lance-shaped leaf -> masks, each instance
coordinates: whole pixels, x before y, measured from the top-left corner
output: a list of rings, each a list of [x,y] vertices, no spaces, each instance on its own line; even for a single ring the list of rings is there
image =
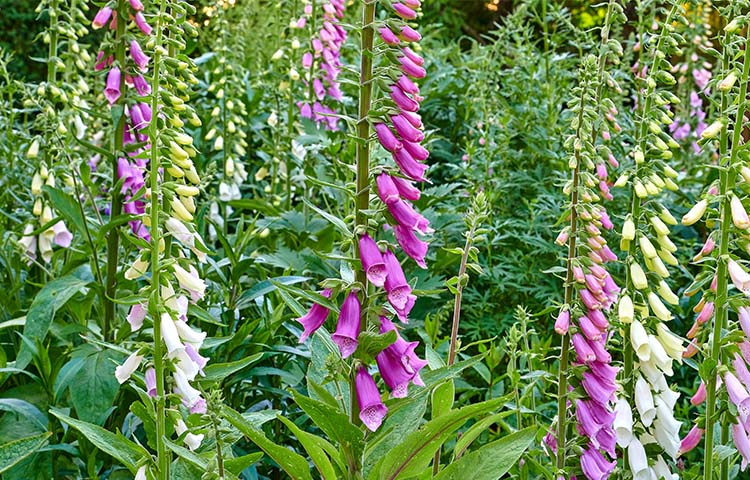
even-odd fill
[[[23,438],[0,445],[0,473],[5,472],[25,459],[44,445],[52,434],[51,432],[46,432],[41,434]]]

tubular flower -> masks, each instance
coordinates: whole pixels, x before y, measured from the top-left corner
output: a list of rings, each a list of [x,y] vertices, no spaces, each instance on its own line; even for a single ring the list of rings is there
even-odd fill
[[[310,310],[304,316],[297,319],[302,325],[304,330],[300,337],[299,342],[302,343],[307,340],[307,338],[325,323],[330,311],[324,306],[314,303]],[[330,289],[326,289],[321,292],[322,297],[323,296],[330,299],[332,292]]]
[[[340,60],[340,50],[347,37],[347,32],[340,22],[344,15],[346,4],[344,0],[324,0],[322,6],[322,25],[318,32],[314,32],[311,41],[311,51],[306,52],[302,57],[302,66],[306,73],[304,77],[309,89],[310,94],[306,101],[297,103],[300,109],[301,116],[314,119],[317,123],[332,131],[338,130],[338,120],[335,116],[335,110],[328,105],[324,104],[327,98],[339,103],[343,98],[338,77],[342,70],[342,64]],[[304,14],[295,25],[304,27],[307,23],[307,19],[316,14],[311,8],[306,8]]]
[[[332,339],[338,346],[341,354],[343,358],[347,358],[357,349],[358,343],[357,339],[360,331],[360,305],[357,292],[352,290],[348,295],[341,307],[336,329],[335,333],[332,335]]]
[[[381,400],[379,391],[372,377],[364,366],[360,366],[356,373],[355,382],[355,388],[357,401],[359,409],[359,418],[368,429],[375,432],[380,426],[388,410]]]

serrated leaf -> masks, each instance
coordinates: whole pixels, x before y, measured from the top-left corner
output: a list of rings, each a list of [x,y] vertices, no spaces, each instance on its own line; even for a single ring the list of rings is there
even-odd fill
[[[20,439],[0,445],[0,473],[4,473],[11,468],[25,459],[43,446],[52,434],[51,432],[47,432],[40,434]]]

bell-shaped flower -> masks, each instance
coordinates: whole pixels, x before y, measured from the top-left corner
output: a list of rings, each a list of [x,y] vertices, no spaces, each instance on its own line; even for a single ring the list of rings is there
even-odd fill
[[[141,31],[144,35],[150,35],[152,31],[152,27],[148,24],[145,18],[141,12],[137,12],[134,19],[137,26]]]
[[[393,153],[398,151],[402,149],[402,145],[401,143],[388,126],[384,123],[377,123],[373,125],[380,143],[386,150]]]
[[[388,410],[381,400],[379,391],[373,379],[364,366],[360,366],[357,371],[355,378],[355,387],[356,395],[359,411],[359,418],[368,429],[374,432],[379,428]]]
[[[176,368],[173,373],[173,378],[175,382],[175,391],[179,394],[183,401],[188,407],[192,407],[197,402],[200,397],[200,391],[199,391],[191,386],[185,373],[180,368]]]
[[[638,439],[633,439],[628,446],[628,463],[634,480],[651,480],[651,474],[646,453],[644,447]]]
[[[149,57],[144,54],[140,46],[136,40],[132,40],[130,43],[130,55],[136,65],[139,69],[144,70],[148,67]]]
[[[421,194],[419,189],[417,188],[409,181],[399,177],[391,177],[401,198],[406,200],[415,201],[419,200]]]
[[[393,152],[392,157],[402,173],[408,177],[415,181],[423,182],[426,181],[424,174],[428,168],[425,164],[419,163],[406,149],[402,148]]]
[[[387,205],[394,203],[400,200],[401,196],[392,176],[386,173],[382,173],[376,178],[376,182],[380,199]]]
[[[634,318],[634,306],[631,298],[627,295],[623,295],[620,299],[618,306],[618,317],[621,322],[625,324],[629,324],[633,322]]]
[[[351,291],[348,295],[341,307],[336,329],[332,337],[333,342],[337,344],[343,358],[347,358],[354,353],[358,345],[358,336],[360,332],[360,317],[361,309],[357,291]]]
[[[157,395],[157,389],[156,374],[155,369],[151,367],[152,368],[148,368],[145,374],[145,383],[147,394],[154,399]]]
[[[643,325],[638,321],[636,320],[631,324],[630,333],[631,346],[640,360],[646,362],[651,358],[651,351],[648,336]]]
[[[120,88],[121,84],[121,73],[120,68],[114,67],[110,69],[107,77],[105,91],[104,89],[104,94],[110,104],[114,104],[119,98],[121,94]]]
[[[128,357],[123,364],[116,367],[115,370],[115,376],[119,383],[122,384],[128,380],[131,376],[134,371],[138,368],[144,357],[136,352]]]
[[[194,434],[189,432],[187,426],[182,419],[179,419],[175,425],[175,431],[179,437],[185,434],[185,436],[183,440],[190,450],[195,450],[199,448],[204,438],[204,434]]]
[[[55,244],[63,248],[67,248],[70,246],[72,239],[72,235],[68,230],[65,225],[63,221],[59,221],[53,226],[54,238],[53,240]]]
[[[678,455],[680,446],[679,427],[674,427],[665,420],[663,420],[657,416],[653,426],[653,435],[657,442],[671,458],[676,458]]]
[[[699,428],[697,425],[694,425],[687,435],[683,438],[680,444],[677,456],[680,456],[690,451],[696,447],[699,443],[702,437],[704,430]]]
[[[567,334],[570,324],[570,313],[568,309],[564,309],[559,312],[555,322],[554,327],[555,332],[561,335]]]
[[[672,315],[671,313],[662,302],[660,298],[653,292],[649,292],[648,297],[648,301],[650,306],[656,317],[663,321],[668,321],[672,319]]]
[[[426,269],[425,257],[428,249],[428,244],[417,237],[412,229],[401,225],[395,225],[393,228],[397,241],[405,253],[415,261],[421,268]]]
[[[695,393],[691,398],[690,403],[695,406],[697,406],[701,404],[705,401],[707,392],[705,382],[701,381],[698,388]]]
[[[113,13],[113,9],[109,6],[105,6],[98,11],[94,18],[92,24],[92,28],[96,30],[101,28],[105,26],[109,22],[111,17]]]
[[[137,303],[132,305],[126,318],[131,327],[131,331],[134,332],[140,329],[147,314],[147,311],[141,303]]]
[[[750,460],[750,440],[744,426],[738,423],[732,425],[732,436],[734,444],[740,454],[742,460],[740,469],[744,472],[746,469]]]
[[[682,361],[682,355],[685,349],[681,339],[673,334],[665,324],[659,323],[656,328],[658,338],[667,354],[673,359],[681,363]]]
[[[746,423],[750,414],[750,395],[742,384],[732,372],[726,372],[723,378],[727,393],[731,402],[737,407],[738,413],[743,422]]]
[[[206,337],[206,332],[197,331],[188,326],[186,322],[181,320],[175,322],[176,329],[181,339],[185,342],[190,344],[197,349],[201,347],[203,342]]]
[[[167,350],[170,355],[181,350],[184,350],[184,345],[181,340],[174,321],[169,313],[162,313],[160,325],[161,329],[161,334],[167,348]]]
[[[632,263],[630,266],[630,270],[632,282],[634,287],[639,290],[644,290],[648,287],[648,283],[646,275],[641,266],[637,263]]]
[[[387,205],[389,211],[395,220],[402,226],[413,229],[422,234],[427,234],[435,231],[429,227],[429,221],[423,216],[415,211],[413,207],[407,202],[403,200],[399,200]]]
[[[375,242],[369,235],[365,233],[359,238],[359,253],[363,269],[366,273],[367,279],[375,286],[381,287],[386,283],[386,278],[389,273],[380,250]]]
[[[302,324],[304,330],[300,337],[299,342],[302,343],[313,333],[325,323],[330,311],[324,306],[317,304],[313,304],[309,311],[303,316],[296,320]],[[332,292],[330,289],[326,289],[321,292],[322,297],[323,296],[330,299]]]
[[[584,474],[588,480],[606,480],[614,469],[616,465],[617,461],[608,462],[604,457],[599,450],[592,446],[590,446],[584,450],[580,458],[580,463]]]
[[[590,345],[582,335],[576,332],[571,338],[572,343],[577,356],[578,361],[582,363],[588,363],[592,362],[596,360],[596,356]]]
[[[666,351],[656,336],[652,335],[648,335],[648,343],[650,351],[650,361],[654,363],[661,371],[670,376],[673,374],[672,365],[672,359],[666,352]]]
[[[730,202],[730,206],[733,224],[739,229],[747,229],[750,225],[750,219],[744,207],[740,198],[736,195],[732,195]]]
[[[643,425],[647,427],[651,425],[656,415],[656,410],[652,394],[649,385],[643,377],[639,376],[636,382],[634,396],[635,396],[636,408]]]
[[[627,447],[633,439],[633,423],[632,410],[626,398],[619,398],[616,403],[614,408],[615,414],[615,418],[613,424],[617,438],[617,444],[623,448]]]
[[[175,276],[177,279],[180,287],[188,291],[193,299],[197,300],[203,297],[205,293],[206,284],[199,276],[197,271],[191,264],[189,272],[176,263],[172,265]]]
[[[750,274],[741,266],[734,259],[730,259],[728,263],[728,270],[730,277],[736,288],[744,293],[750,292]]]

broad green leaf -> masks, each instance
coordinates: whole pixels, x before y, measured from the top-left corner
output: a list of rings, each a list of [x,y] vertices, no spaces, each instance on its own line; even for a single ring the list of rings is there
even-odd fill
[[[129,468],[131,472],[135,472],[136,466],[143,458],[148,456],[149,454],[144,448],[129,440],[119,433],[113,433],[96,425],[71,418],[60,411],[53,408],[49,411],[61,421],[69,425],[78,431],[99,449],[118,460],[125,466]]]
[[[329,438],[339,444],[344,451],[347,458],[351,460],[360,458],[364,447],[364,435],[362,431],[350,422],[348,416],[340,411],[339,409],[328,404],[305,396],[295,392],[294,399],[299,406],[326,435]]]
[[[27,338],[44,340],[57,311],[65,305],[70,299],[90,282],[91,274],[87,266],[82,266],[69,274],[51,281],[44,286],[35,297],[27,314],[23,334]],[[23,342],[16,361],[16,367],[23,370],[32,360],[32,354],[27,345]]]
[[[197,377],[196,380],[201,383],[221,382],[228,377],[257,361],[263,356],[263,352],[260,352],[243,359],[232,362],[225,363],[211,364],[207,365],[204,370],[206,377]]]
[[[502,477],[520,458],[535,438],[537,427],[530,427],[506,436],[499,440],[489,443],[451,463],[433,479],[438,480],[463,480],[467,478],[474,480],[496,480]]]
[[[432,418],[436,418],[451,410],[454,402],[455,390],[453,379],[450,379],[443,383],[437,386],[432,392],[431,398],[432,402]]]
[[[83,358],[84,364],[71,379],[72,388],[70,388],[71,401],[79,419],[87,422],[101,425],[107,419],[103,417],[108,408],[112,406],[119,389],[119,384],[114,374],[116,366],[115,358],[118,356],[109,350],[95,352]]]
[[[48,417],[43,413],[34,405],[24,400],[15,398],[8,398],[6,399],[0,399],[0,411],[4,411],[11,412],[24,417],[33,423],[42,432],[46,431],[48,426]]]
[[[202,458],[190,450],[175,443],[170,440],[165,438],[164,440],[165,444],[170,450],[183,459],[187,462],[196,467],[205,471],[208,465],[207,461]]]
[[[411,434],[402,442],[391,449],[369,474],[369,480],[386,480],[405,479],[420,473],[430,464],[435,453],[446,440],[469,419],[477,417],[500,408],[508,400],[505,398],[499,398],[467,406],[457,410],[453,410],[429,422],[415,432]]]
[[[256,453],[249,454],[239,457],[233,458],[229,458],[224,460],[224,465],[226,469],[235,475],[239,475],[240,473],[251,465],[259,461],[263,456],[263,452],[258,452]]]
[[[3,473],[22,461],[30,455],[42,447],[47,441],[47,439],[52,435],[51,431],[40,434],[20,439],[0,445],[0,473]]]
[[[300,442],[324,480],[334,480],[337,478],[335,470],[331,462],[321,444],[325,440],[307,432],[302,431],[294,422],[280,415],[279,414],[278,420],[282,421],[291,431]]]
[[[460,438],[458,438],[454,447],[454,457],[458,458],[462,456],[464,452],[474,440],[492,425],[513,413],[512,411],[505,411],[487,417],[476,423],[464,432],[462,434]]]
[[[365,364],[371,364],[375,362],[375,357],[383,350],[396,341],[397,334],[394,329],[383,334],[379,334],[369,331],[361,332],[358,337],[358,345],[357,350],[353,353],[354,357],[360,359]]]
[[[303,282],[309,280],[309,277],[295,276],[282,276],[259,282],[249,289],[242,293],[242,294],[237,301],[235,307],[241,310],[250,306],[255,299],[266,295],[278,289],[278,288],[274,283],[285,285],[290,285]]]
[[[77,232],[82,236],[86,230],[86,219],[83,217],[79,203],[71,196],[59,189],[47,186],[43,187],[49,196],[52,203],[55,207],[55,209],[66,220],[68,225],[74,225]],[[96,232],[94,231],[91,236],[96,237]]]
[[[263,433],[250,423],[240,414],[231,408],[225,405],[222,409],[223,417],[235,427],[246,437],[254,443],[270,457],[279,464],[282,469],[294,480],[311,480],[308,462],[300,455],[288,449],[269,440]]]

